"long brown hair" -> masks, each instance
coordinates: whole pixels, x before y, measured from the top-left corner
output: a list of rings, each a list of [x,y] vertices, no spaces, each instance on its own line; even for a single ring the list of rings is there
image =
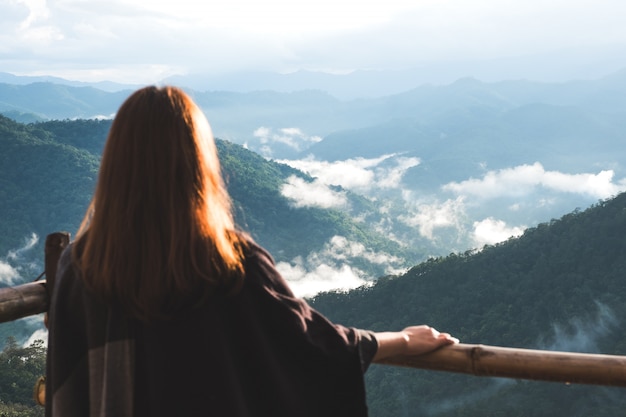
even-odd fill
[[[132,315],[145,319],[166,314],[173,301],[179,302],[197,293],[208,294],[222,289],[236,287],[243,277],[243,254],[244,236],[235,232],[229,197],[223,182],[216,148],[208,122],[199,108],[188,95],[178,88],[151,86],[136,91],[121,106],[112,124],[103,153],[97,185],[93,198],[79,230],[74,256],[87,287],[106,300],[120,302]]]

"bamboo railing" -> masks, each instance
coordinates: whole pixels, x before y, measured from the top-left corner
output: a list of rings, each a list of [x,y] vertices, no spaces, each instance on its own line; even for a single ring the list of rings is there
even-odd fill
[[[432,352],[418,356],[394,357],[383,360],[383,364],[441,371],[447,371],[477,376],[500,377],[570,383],[626,387],[626,356],[536,350],[469,344],[458,344],[448,346]]]
[[[445,347],[427,354],[416,356],[398,356],[385,359],[380,364],[468,374],[476,376],[500,377],[582,384],[588,384],[626,387],[626,356],[563,352],[512,348],[462,343]],[[48,295],[46,288],[46,281],[41,281],[0,289],[0,323],[14,320],[47,311]]]
[[[548,351],[469,344],[458,344],[447,346],[426,354],[415,356],[398,356],[385,359],[380,364],[468,374],[476,376],[500,377],[570,383],[615,386],[626,387],[626,356]],[[47,286],[54,282],[58,260],[61,252],[69,242],[69,233],[53,233],[46,238],[45,280],[0,289],[0,323],[6,322],[47,311],[49,296]]]

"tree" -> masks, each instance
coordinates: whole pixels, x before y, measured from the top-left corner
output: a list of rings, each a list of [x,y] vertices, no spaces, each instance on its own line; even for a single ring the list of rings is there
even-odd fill
[[[38,378],[45,374],[46,349],[42,340],[37,340],[27,347],[23,347],[18,344],[15,338],[11,336],[7,338],[5,347],[0,354],[0,402],[3,406],[18,404],[35,407],[33,396],[33,388]],[[0,415],[15,415],[13,414],[6,414],[3,410]]]

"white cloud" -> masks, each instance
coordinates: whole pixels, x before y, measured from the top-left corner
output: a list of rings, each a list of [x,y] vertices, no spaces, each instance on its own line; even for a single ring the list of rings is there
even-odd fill
[[[487,244],[494,244],[505,241],[511,237],[516,237],[522,235],[525,228],[516,226],[512,227],[507,226],[503,220],[498,220],[490,217],[473,223],[473,239],[477,247],[481,247]]]
[[[384,275],[396,275],[406,272],[402,259],[383,252],[375,252],[368,249],[361,243],[353,242],[342,236],[333,236],[320,251],[310,253],[306,258],[298,257],[289,262],[279,262],[276,267],[287,281],[296,295],[302,297],[309,297],[323,291],[348,290],[369,284],[377,277],[369,276],[361,270],[349,264],[356,260],[362,260],[384,267]]]
[[[304,133],[301,129],[293,127],[291,128],[282,128],[275,132],[270,128],[262,126],[253,131],[253,136],[256,137],[263,146],[261,150],[264,157],[271,157],[273,153],[271,148],[271,144],[283,144],[296,151],[302,151],[309,147],[311,144],[316,143],[322,140],[322,138],[315,135],[311,136]]]
[[[391,268],[386,273],[391,274],[398,272],[391,269],[394,269],[393,265],[400,265],[403,261],[401,258],[381,252],[374,252],[366,248],[362,243],[350,241],[346,238],[342,236],[333,236],[321,252],[309,255],[309,260],[312,261],[331,258],[337,261],[345,261],[354,258],[362,258],[374,264],[383,265],[387,265]]]
[[[203,3],[192,0],[181,0],[175,8],[169,1],[154,2],[144,2],[145,6],[164,14],[170,13],[215,27],[240,30],[245,33],[253,33],[257,35],[304,35],[322,32],[326,33],[341,32],[357,28],[380,24],[389,21],[393,14],[413,7],[410,1],[402,0],[395,0],[383,3],[377,2],[359,2],[352,0],[331,1],[327,0],[301,0],[297,1],[281,0],[269,3],[252,0],[231,0],[227,2],[216,1]]]
[[[17,282],[20,277],[19,271],[4,261],[0,260],[0,283],[8,285],[13,285]]]
[[[552,323],[553,335],[553,342],[546,346],[545,341],[540,342],[540,349],[569,352],[581,352],[594,353],[598,352],[598,344],[602,339],[607,337],[617,331],[620,321],[611,308],[595,300],[597,310],[594,315],[589,314],[584,317],[576,317],[571,319],[567,325],[563,326],[557,323]]]
[[[286,183],[281,186],[281,194],[292,201],[295,207],[309,207],[332,208],[343,208],[348,205],[348,201],[345,192],[334,191],[324,184],[318,181],[308,182],[301,178],[292,175],[288,178]]]
[[[399,188],[401,185],[401,180],[408,169],[419,165],[421,159],[414,157],[398,157],[395,159],[396,165],[389,168],[377,168],[377,175],[380,179],[377,185],[382,188]]]
[[[383,159],[369,160],[360,158],[343,161],[330,162],[326,161],[319,161],[309,156],[308,158],[300,160],[283,160],[279,162],[289,165],[319,179],[323,183],[331,185],[338,185],[350,189],[366,187],[373,182],[374,174],[369,168],[379,163]]]
[[[324,264],[317,265],[312,269],[307,269],[304,265],[298,264],[293,265],[285,262],[279,262],[276,266],[278,270],[288,282],[290,287],[296,296],[301,297],[311,297],[321,292],[337,290],[350,290],[364,285],[368,282],[361,278],[357,272],[347,265],[336,267]]]
[[[454,200],[447,200],[442,203],[438,202],[430,203],[418,203],[412,213],[400,216],[398,220],[412,227],[417,227],[421,236],[425,237],[432,240],[434,237],[434,230],[440,228],[446,228],[453,227],[459,230],[463,229],[462,224],[465,214],[464,197],[459,197]]]
[[[46,0],[22,0],[17,2],[19,4],[23,4],[28,10],[28,14],[26,18],[20,22],[19,26],[21,30],[27,29],[35,23],[39,21],[45,20],[50,16],[50,12],[46,4]]]
[[[23,345],[24,347],[28,347],[29,346],[34,342],[38,340],[42,340],[44,346],[47,346],[48,338],[48,330],[44,328],[35,331],[26,341]]]
[[[181,1],[113,0],[0,0],[0,63],[4,71],[22,74],[40,73],[42,67],[50,74],[94,81],[102,80],[102,73],[121,82],[147,83],[164,74],[197,72],[224,73],[240,70],[268,70],[285,72],[302,69],[344,72],[360,69],[403,69],[422,66],[425,62],[440,61],[449,69],[453,60],[477,60],[554,51],[560,48],[625,44],[626,30],[622,17],[626,11],[626,5],[620,0],[539,1],[483,0],[468,2],[464,0],[359,2],[355,0],[315,1],[311,0],[264,2],[249,0]]]
[[[39,239],[38,235],[32,232],[31,236],[26,239],[24,245],[20,248],[9,250],[7,255],[7,259],[12,260],[16,260],[22,256],[23,254],[31,249],[38,243]]]
[[[297,160],[283,160],[279,161],[309,174],[325,184],[332,185],[338,185],[344,188],[362,192],[366,192],[374,188],[387,189],[401,187],[401,180],[406,171],[420,163],[419,158],[397,156],[393,154],[372,158],[356,158],[333,162],[317,160],[313,157]]]
[[[0,283],[8,285],[15,285],[22,279],[20,272],[25,267],[31,269],[37,267],[25,259],[25,254],[30,250],[38,243],[39,239],[38,234],[33,233],[24,240],[23,246],[18,248],[9,250],[4,258],[0,258]]]
[[[539,162],[532,165],[523,165],[496,171],[489,171],[480,179],[471,179],[457,183],[453,182],[443,185],[443,190],[450,191],[459,195],[469,195],[485,199],[504,197],[521,197],[529,194],[538,188],[542,188],[558,192],[579,194],[597,198],[607,198],[613,196],[626,189],[626,183],[624,178],[617,183],[613,182],[614,171],[610,170],[602,171],[597,174],[584,173],[580,174],[567,174],[556,171],[546,171]]]
[[[259,138],[261,143],[264,144],[268,142],[268,138],[271,132],[272,131],[268,128],[262,126],[258,128],[253,132],[253,136]]]

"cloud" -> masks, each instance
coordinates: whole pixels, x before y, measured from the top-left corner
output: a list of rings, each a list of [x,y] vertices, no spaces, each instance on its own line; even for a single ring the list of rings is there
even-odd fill
[[[442,203],[438,202],[430,203],[418,203],[411,213],[405,215],[399,216],[398,220],[409,226],[418,228],[420,235],[432,240],[434,237],[434,230],[440,228],[455,228],[459,230],[464,230],[462,225],[465,214],[465,206],[463,197],[459,197],[454,200],[447,200]]]
[[[395,160],[395,166],[388,168],[377,168],[376,172],[379,179],[377,186],[381,188],[400,188],[402,178],[408,169],[412,168],[420,164],[420,159],[415,157],[397,157]]]
[[[573,318],[566,325],[561,325],[556,323],[552,325],[553,334],[552,338],[553,342],[549,344],[540,343],[542,349],[558,351],[595,353],[598,351],[598,342],[616,329],[619,321],[613,312],[610,307],[600,302],[596,301],[596,313],[583,318]]]
[[[0,258],[0,283],[8,285],[16,285],[22,278],[20,273],[24,268],[31,269],[38,267],[34,264],[26,259],[25,255],[39,242],[39,236],[33,233],[24,240],[24,245],[18,248],[9,250],[4,258]]]
[[[8,285],[13,285],[17,282],[20,277],[19,271],[13,267],[9,264],[1,260],[0,261],[0,283]]]
[[[393,193],[402,193],[402,179],[407,170],[419,164],[419,158],[398,156],[392,154],[369,159],[365,158],[357,158],[333,162],[316,160],[313,156],[300,160],[281,160],[277,162],[286,164],[307,173],[316,179],[311,183],[294,176],[290,177],[281,189],[282,195],[292,200],[296,207],[309,207],[336,208],[345,209],[350,207],[346,192],[332,189],[336,186],[356,192],[372,199],[380,200],[381,210],[379,214],[385,217],[389,217],[385,210],[390,206],[386,203]],[[378,228],[394,223],[383,219],[377,224]],[[366,213],[354,213],[356,221],[367,217]]]
[[[613,182],[614,171],[610,170],[605,170],[595,174],[586,173],[578,174],[567,174],[556,171],[546,171],[539,162],[532,165],[525,165],[494,171],[489,171],[480,179],[471,179],[460,182],[452,182],[443,186],[443,190],[452,192],[459,195],[473,196],[483,199],[489,199],[503,197],[521,197],[541,188],[557,192],[579,194],[597,198],[606,198],[616,195],[620,192],[626,190],[626,182],[623,178],[617,183]]]
[[[20,248],[9,250],[6,258],[10,260],[17,260],[21,258],[23,254],[31,249],[39,242],[39,238],[37,234],[32,233],[25,241],[24,245]]]
[[[345,192],[331,190],[327,185],[317,181],[310,182],[293,175],[287,179],[286,183],[281,186],[281,194],[285,197],[291,200],[295,207],[309,207],[332,208],[343,208],[348,205],[348,201]]]
[[[401,258],[382,252],[374,252],[366,248],[362,243],[350,241],[346,238],[341,236],[333,236],[330,240],[324,247],[322,251],[315,253],[309,255],[309,260],[314,262],[329,259],[341,262],[356,258],[361,258],[373,264],[388,266],[387,273],[394,274],[399,272],[398,268],[394,268],[394,265],[401,265],[403,261]]]
[[[555,341],[550,344],[540,343],[539,349],[555,351],[596,353],[598,349],[597,345],[600,339],[609,335],[616,330],[619,321],[609,307],[596,301],[597,311],[589,317],[572,319],[566,326],[554,324],[552,337]],[[455,409],[462,409],[479,401],[483,401],[498,395],[501,389],[516,383],[515,379],[503,378],[491,378],[487,387],[444,400],[422,405],[425,416],[436,416]]]
[[[322,138],[316,135],[310,136],[304,133],[301,129],[293,127],[291,128],[280,128],[277,133],[270,128],[263,126],[258,128],[253,132],[253,136],[258,139],[262,145],[266,145],[261,148],[262,155],[266,157],[271,157],[273,153],[271,146],[273,144],[281,144],[299,152],[304,150],[314,143],[316,143],[322,140]]]
[[[16,3],[25,6],[28,12],[25,18],[21,20],[19,25],[20,29],[26,29],[32,26],[36,23],[40,21],[44,21],[48,19],[50,15],[50,11],[47,5],[45,0],[23,0]]]
[[[337,185],[354,191],[365,192],[374,188],[389,189],[401,187],[401,180],[407,170],[419,164],[420,160],[414,157],[404,157],[391,154],[373,158],[356,158],[333,162],[316,160],[313,156],[300,160],[282,160],[277,162],[284,163],[309,174],[325,184],[332,185]]]
[[[616,14],[618,9],[624,13],[625,6],[612,0],[602,0],[597,4],[590,0],[577,1],[573,8],[572,2],[556,1],[548,5],[537,0],[522,2],[483,0],[469,2],[460,0],[446,1],[427,1],[415,2],[415,7],[395,16],[389,23],[366,29],[352,31],[324,40],[333,44],[333,48],[324,48],[325,44],[313,39],[306,39],[295,46],[298,56],[309,60],[310,65],[323,60],[334,62],[336,67],[352,67],[380,69],[394,67],[417,67],[425,62],[443,61],[442,71],[448,71],[455,61],[468,60],[488,60],[497,57],[545,53],[558,49],[623,42],[626,37],[626,31]],[[592,24],[589,16],[594,16],[597,20]],[[372,55],[371,51],[381,51]]]
[[[461,67],[449,63],[456,60],[486,60],[525,54],[548,53],[556,49],[583,46],[619,45],[626,43],[626,32],[621,18],[626,6],[619,0],[555,1],[548,3],[537,0],[522,2],[486,0],[468,2],[463,0],[414,2],[403,0],[379,2],[356,2],[352,0],[279,2],[269,3],[241,0],[199,2],[190,0],[149,2],[144,0],[13,0],[0,0],[0,49],[4,54],[0,62],[4,71],[31,75],[42,74],[42,67],[48,74],[100,82],[104,74],[114,81],[146,84],[166,75],[205,72],[222,74],[242,70],[267,70],[285,72],[301,69],[345,72],[360,69],[403,69],[422,66],[427,62],[440,61],[446,69]],[[579,63],[590,66],[588,57],[580,56]]]
[[[278,270],[288,282],[295,295],[299,297],[311,297],[321,292],[325,292],[337,290],[350,290],[364,285],[368,282],[361,277],[354,269],[347,265],[336,267],[325,264],[317,265],[310,269],[301,264],[290,264],[286,262],[279,262],[276,266]]]
[[[502,220],[498,220],[491,217],[480,221],[475,221],[473,224],[473,239],[477,247],[481,247],[487,244],[495,244],[506,240],[511,237],[517,237],[524,233],[524,227],[510,227]]]
[[[31,334],[27,340],[23,343],[23,347],[27,347],[31,345],[35,341],[39,340],[43,341],[43,346],[47,346],[48,338],[48,330],[44,328],[35,331]]]
[[[352,264],[356,262],[363,261],[376,265],[382,266],[385,275],[396,275],[406,272],[402,259],[383,252],[375,252],[368,249],[361,243],[353,242],[342,236],[333,236],[320,251],[310,253],[306,258],[298,257],[289,262],[279,262],[276,267],[287,281],[296,295],[300,297],[311,297],[321,292],[338,290],[345,291],[363,286],[372,283],[374,278]]]

